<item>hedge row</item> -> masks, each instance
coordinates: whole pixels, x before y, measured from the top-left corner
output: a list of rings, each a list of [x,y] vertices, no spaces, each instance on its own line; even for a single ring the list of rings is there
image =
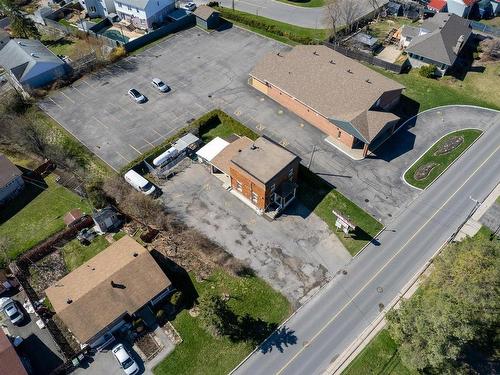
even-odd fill
[[[219,109],[214,109],[188,124],[188,125],[181,129],[172,136],[164,140],[161,144],[146,152],[123,167],[120,171],[122,175],[131,169],[136,169],[145,161],[152,164],[152,160],[168,149],[176,140],[188,133],[191,133],[201,138],[201,136],[220,123],[228,123],[235,122],[239,124],[239,122]],[[243,134],[253,139],[257,139],[258,135],[250,130],[249,130],[248,134]]]
[[[300,35],[290,32],[282,30],[280,27],[271,23],[266,23],[266,22],[256,18],[250,14],[237,13],[223,7],[215,7],[220,13],[222,17],[228,20],[235,21],[253,28],[257,29],[279,36],[283,37],[300,44],[319,44],[321,41],[312,38],[308,36]]]

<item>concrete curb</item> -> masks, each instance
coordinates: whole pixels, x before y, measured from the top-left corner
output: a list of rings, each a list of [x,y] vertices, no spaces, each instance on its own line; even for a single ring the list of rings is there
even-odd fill
[[[443,174],[459,159],[464,155],[466,151],[476,143],[484,134],[484,130],[477,128],[464,128],[462,129],[456,130],[445,134],[437,140],[418,157],[402,174],[400,177],[403,182],[407,185],[413,188],[421,191],[425,190],[431,186]],[[432,181],[423,189],[415,186],[409,183],[404,177],[407,172],[433,147],[444,138],[451,134],[455,133],[466,130],[478,130],[482,133],[465,149]]]

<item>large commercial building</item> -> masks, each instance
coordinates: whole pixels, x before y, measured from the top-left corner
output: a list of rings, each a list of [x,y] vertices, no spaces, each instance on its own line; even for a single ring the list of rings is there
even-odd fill
[[[370,144],[392,134],[400,117],[389,112],[399,101],[404,86],[325,46],[298,46],[287,52],[280,52],[267,55],[258,63],[250,74],[249,83],[255,88],[279,103],[325,133],[329,142],[348,152],[357,149],[362,158],[366,156]]]

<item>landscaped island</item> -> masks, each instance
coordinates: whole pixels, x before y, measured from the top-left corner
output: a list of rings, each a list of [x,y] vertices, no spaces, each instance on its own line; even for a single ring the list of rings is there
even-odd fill
[[[443,137],[436,143],[407,170],[404,175],[405,181],[416,188],[424,189],[428,186],[456,160],[483,132],[478,129],[467,129],[449,133]]]

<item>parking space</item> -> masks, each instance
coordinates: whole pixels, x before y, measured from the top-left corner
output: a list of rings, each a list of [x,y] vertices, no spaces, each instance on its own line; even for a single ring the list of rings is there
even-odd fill
[[[187,224],[194,227],[222,246],[237,258],[246,261],[260,276],[295,303],[299,302],[308,294],[324,283],[352,258],[337,238],[317,216],[309,212],[297,201],[288,208],[282,216],[271,222],[259,215],[239,199],[222,187],[222,182],[208,172],[204,165],[195,163],[162,185],[163,193],[162,198],[169,209],[176,212]]]
[[[7,331],[7,334],[13,337],[20,336],[23,340],[18,349],[20,354],[28,359],[34,374],[48,374],[64,362],[64,358],[57,345],[52,338],[46,328],[40,329],[35,322],[39,319],[35,314],[29,314],[22,306],[26,298],[24,292],[20,292],[12,297],[17,303],[17,307],[20,308],[26,317],[22,323],[14,325],[0,313],[2,328]]]

